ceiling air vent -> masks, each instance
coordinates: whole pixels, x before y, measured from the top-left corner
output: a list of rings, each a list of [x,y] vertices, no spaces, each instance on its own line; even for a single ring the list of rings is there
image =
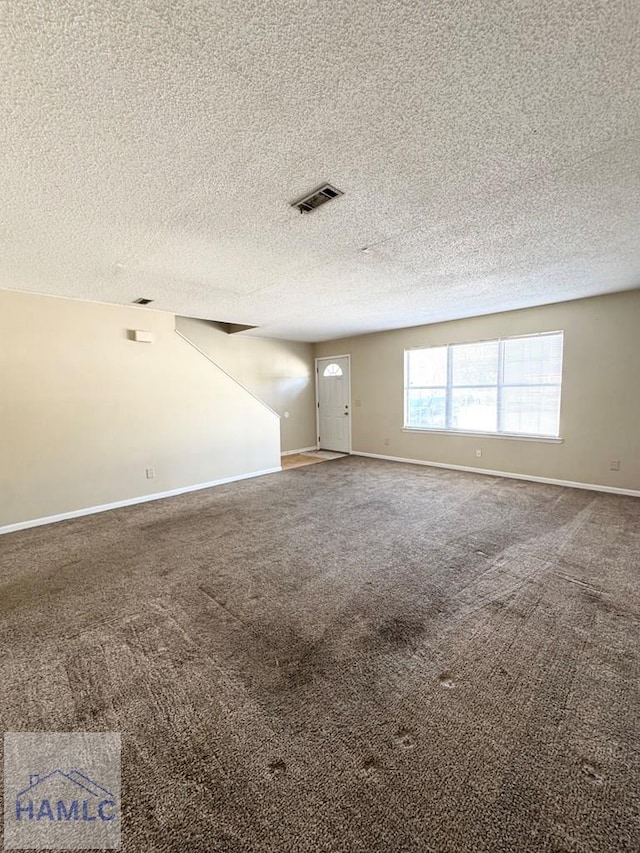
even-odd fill
[[[144,305],[142,306],[150,304],[153,300],[148,298],[138,298],[133,301],[133,304]]]
[[[310,194],[291,204],[292,207],[298,208],[301,213],[308,213],[329,201],[339,196],[343,195],[343,192],[328,184],[325,184],[320,187]]]

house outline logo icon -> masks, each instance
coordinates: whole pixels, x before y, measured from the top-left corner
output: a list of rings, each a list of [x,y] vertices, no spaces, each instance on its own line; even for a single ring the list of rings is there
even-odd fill
[[[73,769],[66,772],[58,768],[44,775],[33,773],[29,775],[29,785],[17,793],[15,804],[15,819],[33,821],[64,821],[79,820],[91,822],[96,821],[108,822],[117,818],[117,803],[113,794],[107,789],[79,770]],[[67,793],[60,796],[63,790]]]

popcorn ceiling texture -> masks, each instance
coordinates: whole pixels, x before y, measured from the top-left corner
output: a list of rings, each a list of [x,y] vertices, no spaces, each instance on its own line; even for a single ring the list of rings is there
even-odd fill
[[[640,5],[632,0],[391,1],[191,2],[177,0],[92,2],[13,0],[0,4],[0,90],[4,119],[0,126],[0,287],[111,302],[151,296],[155,307],[185,315],[257,325],[259,334],[311,340],[529,306],[640,286]],[[288,204],[328,179],[346,194],[306,217]]]

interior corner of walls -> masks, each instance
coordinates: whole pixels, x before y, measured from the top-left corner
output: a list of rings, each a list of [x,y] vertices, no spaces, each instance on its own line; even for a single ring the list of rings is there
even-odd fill
[[[14,489],[11,504],[3,514],[3,523],[58,515],[78,507],[100,506],[150,493],[187,487],[202,480],[212,481],[278,467],[280,444],[279,419],[203,360],[174,333],[175,315],[128,306],[51,298],[21,293],[2,298],[3,353],[11,367],[5,388],[12,400],[12,417],[3,423],[3,443],[21,450],[8,456],[1,475]],[[153,344],[128,342],[125,330],[137,328],[154,331]],[[146,468],[156,469],[150,482]]]

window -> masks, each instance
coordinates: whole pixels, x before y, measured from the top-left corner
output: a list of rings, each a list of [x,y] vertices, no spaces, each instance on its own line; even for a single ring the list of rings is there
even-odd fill
[[[555,438],[559,436],[563,332],[554,332],[530,336],[409,350],[405,351],[405,427],[410,429],[459,431]]]
[[[343,370],[338,364],[334,363],[330,363],[323,371],[323,377],[339,377],[343,376]]]

